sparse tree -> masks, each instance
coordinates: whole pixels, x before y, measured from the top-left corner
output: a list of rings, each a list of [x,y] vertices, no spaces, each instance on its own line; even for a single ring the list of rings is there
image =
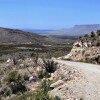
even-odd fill
[[[100,36],[100,30],[97,30],[97,35]]]
[[[100,33],[100,30],[97,30],[97,33]]]
[[[91,32],[91,37],[95,37],[95,33],[93,32]]]
[[[90,35],[86,34],[85,33],[84,37],[88,37]]]

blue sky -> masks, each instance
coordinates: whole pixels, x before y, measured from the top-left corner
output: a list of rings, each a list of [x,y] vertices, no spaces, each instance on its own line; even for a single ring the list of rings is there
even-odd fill
[[[100,24],[100,0],[0,0],[0,27],[21,28],[20,29],[24,28],[29,29],[57,29],[70,27],[77,24]]]

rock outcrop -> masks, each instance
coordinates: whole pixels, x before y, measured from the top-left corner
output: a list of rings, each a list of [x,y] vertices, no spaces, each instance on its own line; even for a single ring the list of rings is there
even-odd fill
[[[71,60],[76,61],[80,61],[92,63],[100,64],[100,43],[99,45],[100,41],[100,36],[96,36],[92,37],[88,36],[87,37],[83,37],[78,40],[78,41],[73,44],[73,47],[71,51],[68,55],[63,57],[63,59]]]
[[[59,64],[58,66],[60,67],[55,71],[51,77],[53,78],[52,82],[54,82],[50,85],[51,91],[49,91],[49,95],[52,97],[53,97],[57,96],[61,98],[61,100],[80,100],[80,99],[83,95],[84,91],[83,93],[84,90],[80,87],[84,84],[84,80],[85,78],[82,72],[78,69],[74,68],[70,66],[67,66],[63,64]]]

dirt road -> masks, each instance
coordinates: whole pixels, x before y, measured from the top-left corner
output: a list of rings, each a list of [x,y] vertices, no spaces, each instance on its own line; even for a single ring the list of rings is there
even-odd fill
[[[100,65],[91,64],[78,62],[67,61],[59,60],[55,60],[56,62],[67,65],[73,67],[74,67],[81,70],[84,74],[86,78],[87,81],[86,82],[85,87],[83,84],[82,88],[84,88],[84,92],[85,96],[84,94],[84,100],[100,100]]]

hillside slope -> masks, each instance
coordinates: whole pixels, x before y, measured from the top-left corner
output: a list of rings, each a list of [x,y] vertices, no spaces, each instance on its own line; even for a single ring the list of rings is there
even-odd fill
[[[25,32],[20,30],[12,29],[4,28],[0,28],[0,43],[38,43],[42,41],[46,41],[44,40],[48,37],[44,36],[43,36],[36,34],[28,32]]]
[[[92,63],[100,64],[100,31],[98,31],[95,33],[91,32],[91,35],[88,35],[88,34],[84,36],[79,38],[73,45],[73,47],[71,51],[68,55],[63,58],[63,59],[67,59],[77,61],[81,61],[85,62]]]

